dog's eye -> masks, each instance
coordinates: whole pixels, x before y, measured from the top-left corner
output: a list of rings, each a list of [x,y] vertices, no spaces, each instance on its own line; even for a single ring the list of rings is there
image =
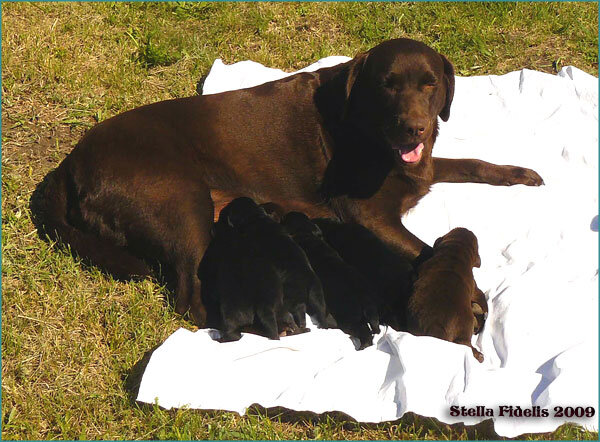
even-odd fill
[[[382,86],[386,88],[393,89],[395,88],[395,84],[392,79],[387,78],[382,81]]]

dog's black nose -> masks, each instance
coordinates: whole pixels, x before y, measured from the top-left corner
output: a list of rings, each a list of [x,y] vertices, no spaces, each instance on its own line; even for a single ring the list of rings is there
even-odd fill
[[[414,136],[418,136],[422,135],[425,131],[426,122],[418,121],[417,122],[409,123],[407,124],[406,129],[409,135]]]

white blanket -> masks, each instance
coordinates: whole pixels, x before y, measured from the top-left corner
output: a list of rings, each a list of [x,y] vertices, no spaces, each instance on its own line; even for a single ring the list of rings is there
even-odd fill
[[[484,331],[472,340],[486,357],[480,365],[467,347],[387,329],[374,338],[375,346],[357,352],[350,338],[339,330],[321,330],[273,341],[246,333],[239,342],[221,344],[211,339],[215,331],[179,329],[154,352],[142,380],[137,400],[163,406],[229,410],[243,414],[252,403],[317,412],[339,410],[362,422],[393,421],[409,411],[448,423],[476,424],[490,416],[451,416],[451,406],[486,407],[492,411],[496,433],[511,438],[524,433],[552,431],[565,422],[576,422],[597,432],[598,417],[569,417],[555,417],[555,407],[592,407],[598,412],[598,79],[575,68],[566,66],[556,75],[524,70],[504,75],[456,78],[456,91],[449,121],[442,124],[433,155],[452,158],[476,158],[499,164],[512,164],[535,169],[545,179],[544,187],[496,187],[479,184],[438,184],[404,219],[407,228],[429,244],[456,226],[466,226],[478,236],[482,266],[474,271],[478,285],[487,295],[490,311]],[[228,66],[216,60],[203,86],[206,94],[255,85],[289,75],[247,60]],[[500,406],[513,406],[539,414],[548,409],[549,417],[511,417],[500,413]],[[312,70],[346,61],[347,57],[328,57],[305,69]]]

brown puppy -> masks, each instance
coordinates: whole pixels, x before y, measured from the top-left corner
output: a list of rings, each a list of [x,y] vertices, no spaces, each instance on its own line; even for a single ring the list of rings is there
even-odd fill
[[[431,336],[470,347],[475,358],[481,362],[484,356],[471,345],[471,339],[478,324],[473,312],[472,302],[476,299],[477,289],[471,268],[480,266],[477,239],[473,233],[463,228],[456,228],[436,240],[433,250],[433,256],[421,265],[413,294],[409,301],[409,329],[413,334]]]
[[[435,182],[478,182],[499,185],[542,185],[542,179],[533,170],[510,166],[499,166],[477,160],[431,158],[431,154],[438,130],[438,117],[448,121],[454,90],[454,72],[449,60],[424,44],[407,38],[385,41],[348,62],[311,73],[302,73],[247,89],[158,102],[117,115],[91,128],[36,193],[39,204],[34,210],[44,225],[41,232],[68,243],[72,251],[119,278],[149,274],[149,265],[159,265],[163,272],[171,275],[176,297],[175,310],[180,313],[190,312],[197,324],[203,324],[206,316],[197,269],[209,241],[212,223],[219,210],[236,197],[249,196],[259,203],[274,202],[287,212],[297,210],[313,217],[333,217],[362,224],[411,260],[418,256],[426,245],[402,226],[401,216],[424,196]]]

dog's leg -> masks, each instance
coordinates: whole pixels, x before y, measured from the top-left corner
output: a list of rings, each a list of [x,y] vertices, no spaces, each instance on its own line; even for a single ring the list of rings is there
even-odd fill
[[[545,183],[538,173],[533,170],[516,166],[506,165],[498,165],[475,159],[457,159],[433,158],[434,172],[434,183],[444,182],[451,183],[482,183],[499,186],[509,186],[518,184],[522,184],[530,186],[539,186]]]
[[[257,310],[256,314],[258,321],[264,332],[264,336],[270,339],[275,340],[279,340],[279,334],[276,315],[275,310],[273,305],[269,305],[265,306],[260,306]]]
[[[399,196],[408,191],[396,182],[400,180],[388,180],[380,192],[370,199],[352,201],[348,216],[342,221],[347,222],[355,221],[366,227],[395,251],[411,261],[416,268],[414,260],[431,248],[413,234],[402,224],[401,215],[417,202],[404,208]]]
[[[298,327],[293,318],[290,312],[283,311],[279,311],[277,315],[277,324],[279,335],[280,337],[292,335],[298,333]]]
[[[166,248],[165,253],[175,273],[175,311],[182,315],[188,312],[192,321],[201,327],[205,325],[207,314],[201,296],[201,282],[198,275],[201,260],[210,243],[211,237],[210,231],[213,224],[213,208],[208,189],[196,187],[197,192],[189,191],[179,199],[178,204],[173,204],[170,208],[169,214],[162,219],[163,223],[161,230],[166,233],[162,246]]]
[[[358,350],[362,350],[372,345],[373,345],[373,337],[371,331],[366,323],[361,323],[357,328],[355,325],[352,335],[359,339],[360,343]]]
[[[299,304],[293,308],[291,312],[295,322],[298,326],[298,333],[303,333],[311,331],[306,326],[306,304]]]
[[[307,306],[307,311],[310,316],[314,316],[316,319],[320,328],[333,328],[334,326],[331,315],[327,315],[327,308],[321,284],[316,274],[309,289],[307,299],[308,299]]]
[[[386,223],[375,223],[365,226],[372,230],[377,236],[383,240],[397,252],[409,259],[416,268],[420,262],[427,258],[417,259],[422,255],[430,256],[426,252],[431,248],[405,228],[398,217],[394,222],[390,221]]]
[[[196,274],[199,260],[191,259],[189,263],[176,265],[175,270],[176,274],[175,291],[175,311],[182,315],[188,312],[193,322],[200,326],[205,326],[207,313],[201,298],[201,282]]]

